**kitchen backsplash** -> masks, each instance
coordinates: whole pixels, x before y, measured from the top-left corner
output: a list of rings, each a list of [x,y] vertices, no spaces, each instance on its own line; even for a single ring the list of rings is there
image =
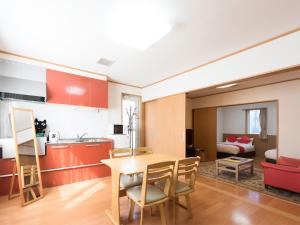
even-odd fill
[[[31,108],[34,112],[34,116],[40,120],[47,119],[47,131],[51,130],[59,132],[61,138],[72,138],[76,137],[76,134],[81,134],[86,132],[88,137],[106,137],[108,132],[109,116],[108,110],[104,109],[100,109],[85,107],[54,104],[37,103],[20,101],[0,101],[0,138],[4,138],[11,137],[11,127],[9,119],[9,112],[11,107]]]

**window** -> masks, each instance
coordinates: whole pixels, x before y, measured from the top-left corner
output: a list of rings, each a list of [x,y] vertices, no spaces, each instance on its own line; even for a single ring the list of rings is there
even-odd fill
[[[260,134],[261,130],[260,119],[260,109],[256,109],[252,110],[247,110],[247,133],[250,134]]]
[[[131,148],[135,148],[139,147],[140,143],[140,133],[139,135],[140,127],[140,122],[139,118],[140,112],[140,96],[130,95],[126,94],[122,94],[122,123],[125,127],[126,133],[130,135],[130,146]]]

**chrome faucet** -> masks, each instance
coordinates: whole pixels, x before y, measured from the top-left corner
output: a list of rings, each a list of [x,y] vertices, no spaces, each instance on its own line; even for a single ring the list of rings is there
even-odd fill
[[[80,142],[81,142],[84,136],[88,134],[89,133],[83,133],[82,135],[78,134],[77,135],[77,141]]]

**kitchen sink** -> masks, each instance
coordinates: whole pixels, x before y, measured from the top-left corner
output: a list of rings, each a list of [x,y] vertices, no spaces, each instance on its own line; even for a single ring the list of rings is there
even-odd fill
[[[76,139],[76,142],[84,142],[82,143],[87,142],[100,142],[104,140],[103,138],[83,138],[81,139]]]
[[[79,138],[75,138],[73,139],[62,139],[58,140],[58,144],[61,143],[69,144],[76,143],[87,143],[100,142],[104,142],[108,140],[104,138],[85,138],[77,139]]]

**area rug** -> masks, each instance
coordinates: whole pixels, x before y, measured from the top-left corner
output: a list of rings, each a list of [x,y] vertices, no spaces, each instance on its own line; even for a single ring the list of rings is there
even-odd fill
[[[239,182],[235,183],[235,174],[230,172],[224,171],[220,171],[218,176],[216,176],[216,167],[215,162],[211,161],[212,162],[201,162],[199,168],[199,174],[201,175],[220,180],[236,185],[256,191],[283,199],[289,201],[300,204],[300,194],[272,187],[265,189],[263,179],[263,173],[262,169],[255,163],[254,170],[253,174],[246,170],[239,173]]]

